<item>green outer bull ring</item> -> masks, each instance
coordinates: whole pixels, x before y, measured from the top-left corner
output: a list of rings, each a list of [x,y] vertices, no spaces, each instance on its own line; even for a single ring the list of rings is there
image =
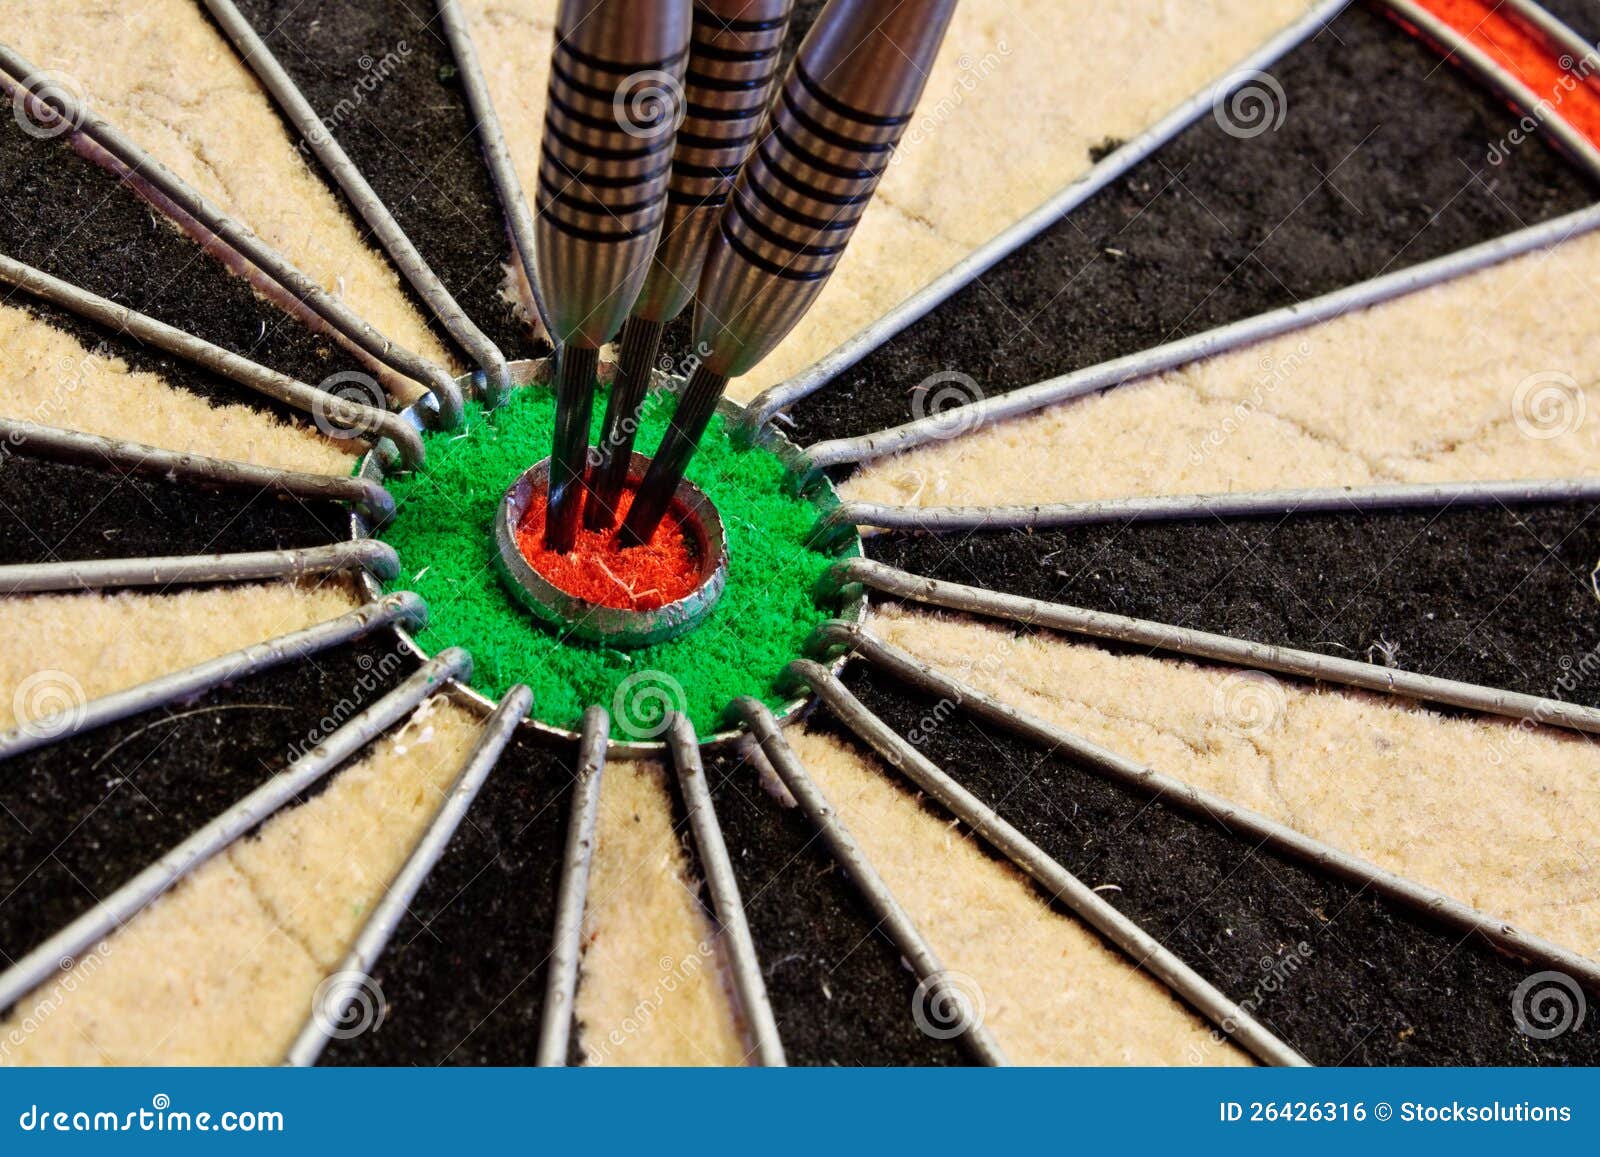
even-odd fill
[[[776,455],[789,471],[792,483],[808,497],[821,515],[841,504],[830,480],[810,467],[800,449],[768,423],[750,443]],[[512,388],[550,389],[551,360],[546,358],[511,361]],[[608,756],[636,760],[666,758],[669,754],[666,740],[608,740]],[[493,700],[454,679],[446,687],[452,699],[485,718],[496,708]],[[834,617],[857,625],[865,621],[869,602],[864,587],[850,589]],[[809,688],[805,694],[788,700],[771,713],[782,727],[805,717],[817,700]],[[578,731],[549,724],[530,715],[520,726],[554,743],[571,744],[581,739]],[[355,475],[383,484],[387,474],[381,451],[376,447],[362,457]],[[399,415],[420,431],[431,428],[425,420],[437,405],[430,394],[402,410]],[[743,724],[701,737],[701,747],[716,750],[732,746],[749,733]],[[747,415],[744,407],[724,397],[717,409],[727,420],[730,436]],[[395,626],[401,648],[423,662],[431,657],[408,630]],[[356,574],[361,593],[369,600],[384,595],[379,581],[363,569]],[[373,537],[373,526],[354,510],[349,519],[352,540]],[[481,373],[464,375],[455,380],[465,394],[477,399],[482,397]],[[679,390],[687,379],[657,371],[651,388]],[[863,553],[859,531],[837,553],[841,558]],[[602,361],[598,371],[601,381],[610,384],[616,369],[614,362]],[[849,659],[847,652],[832,659],[827,668],[837,676]]]

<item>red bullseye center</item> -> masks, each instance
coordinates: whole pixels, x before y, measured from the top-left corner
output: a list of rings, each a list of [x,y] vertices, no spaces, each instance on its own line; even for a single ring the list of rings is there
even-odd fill
[[[572,552],[563,555],[549,550],[543,545],[549,495],[541,489],[530,495],[526,512],[517,530],[517,544],[526,561],[546,580],[565,593],[608,608],[638,611],[654,610],[685,597],[699,587],[702,581],[703,553],[691,515],[675,503],[649,541],[638,547],[624,550],[617,547],[615,530],[593,531],[581,526]],[[630,480],[618,502],[617,524],[625,518],[633,501],[635,481]]]

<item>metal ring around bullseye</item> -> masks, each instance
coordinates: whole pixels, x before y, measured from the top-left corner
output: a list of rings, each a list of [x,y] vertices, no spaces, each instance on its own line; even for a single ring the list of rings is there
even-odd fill
[[[701,564],[697,588],[680,598],[655,609],[635,610],[606,606],[564,591],[531,566],[518,543],[518,532],[533,493],[548,487],[550,459],[546,457],[519,476],[500,501],[494,525],[497,569],[512,596],[540,621],[561,636],[619,648],[641,647],[679,637],[703,621],[715,606],[727,581],[728,553],[723,523],[714,505],[704,493],[686,481],[680,482],[674,498],[697,535],[696,552]],[[635,485],[644,475],[650,460],[642,454],[632,453],[628,480]]]
[[[807,478],[807,494],[823,513],[840,504],[830,480],[813,474],[800,449],[768,423],[753,443],[775,454],[794,478]],[[513,388],[549,388],[551,364],[548,358],[511,361]],[[607,750],[611,758],[638,759],[665,758],[668,752],[665,740],[611,740]],[[497,704],[471,687],[452,680],[448,689],[454,700],[485,718]],[[556,743],[574,744],[581,738],[576,730],[556,726],[530,716],[521,726]],[[810,691],[785,702],[772,713],[781,726],[804,717],[817,700]],[[833,617],[849,622],[864,623],[868,606],[867,592],[862,588],[852,592]],[[733,745],[749,733],[742,725],[701,736],[701,747],[716,750]],[[361,459],[356,475],[382,483],[387,473],[376,455],[370,452]],[[432,396],[426,396],[399,413],[420,430],[431,428],[424,424],[424,412],[433,409]],[[354,576],[362,594],[369,600],[385,594],[379,580],[364,570]],[[423,662],[431,657],[409,632],[396,626],[400,646]],[[372,537],[373,527],[359,513],[351,512],[350,529],[352,539]],[[744,416],[745,408],[725,398],[717,409],[733,426]],[[657,372],[653,388],[679,388],[685,379]],[[474,373],[457,379],[462,389],[475,397],[482,396]],[[836,555],[841,558],[863,554],[859,534]],[[602,361],[599,367],[600,380],[608,383],[615,373],[615,363]],[[838,675],[850,657],[843,653],[829,662],[829,670]],[[599,704],[611,711],[613,704]]]

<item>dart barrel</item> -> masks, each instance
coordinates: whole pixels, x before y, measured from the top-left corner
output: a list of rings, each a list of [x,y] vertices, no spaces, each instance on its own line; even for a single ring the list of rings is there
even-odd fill
[[[537,194],[537,273],[558,342],[596,348],[614,336],[639,293],[660,236],[676,128],[682,115],[682,87],[688,52],[692,9],[688,0],[562,0],[552,62]]]
[[[770,353],[810,308],[844,252],[914,112],[955,5],[955,0],[830,0],[790,69],[758,145],[732,191],[702,275],[696,337],[709,352],[707,367],[726,378],[742,375]]]
[[[666,322],[677,316],[692,299],[719,214],[747,157],[759,140],[774,85],[793,0],[695,0],[689,64],[685,75],[684,118],[679,128],[668,184],[665,222],[655,259],[633,313],[647,321]]]

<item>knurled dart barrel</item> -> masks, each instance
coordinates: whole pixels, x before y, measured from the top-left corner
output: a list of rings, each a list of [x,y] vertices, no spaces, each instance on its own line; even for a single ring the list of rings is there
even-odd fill
[[[563,0],[553,55],[537,194],[537,271],[558,342],[597,348],[616,334],[643,284],[660,235],[689,41],[691,5],[653,0]]]
[[[679,127],[668,184],[665,222],[655,259],[633,313],[649,321],[666,322],[677,316],[692,299],[718,215],[744,162],[759,140],[773,88],[793,0],[698,0],[695,6],[689,63],[685,76],[684,119]]]

